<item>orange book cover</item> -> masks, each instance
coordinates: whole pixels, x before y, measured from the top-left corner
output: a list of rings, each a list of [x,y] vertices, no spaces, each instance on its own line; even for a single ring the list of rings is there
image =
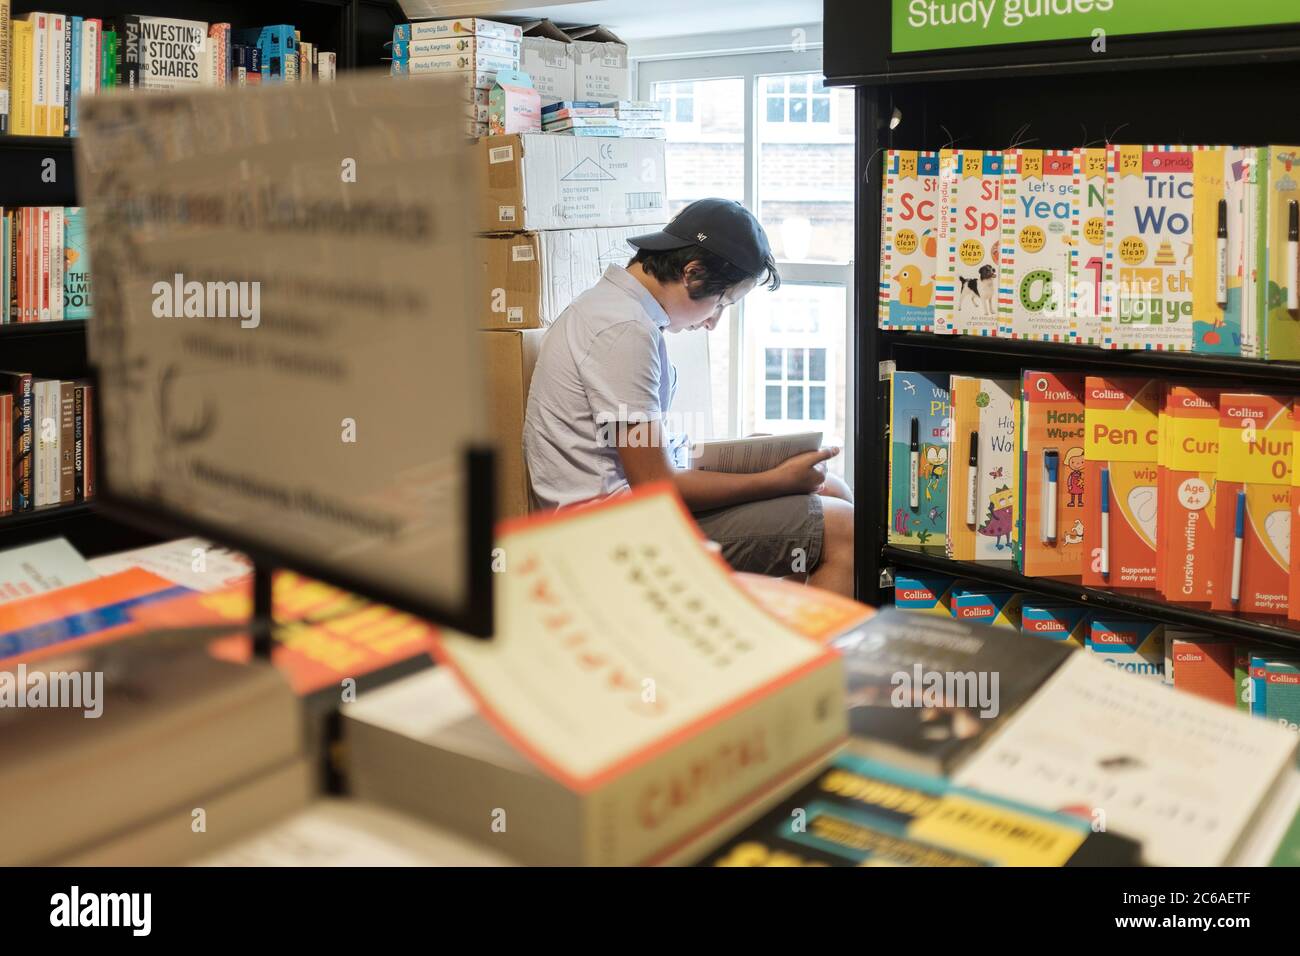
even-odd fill
[[[1084,552],[1083,516],[1086,486],[1082,470],[1084,429],[1083,377],[1079,374],[1025,371],[1022,378],[1021,507],[1022,524],[1020,529],[1021,569],[1026,576],[1079,576]],[[1054,481],[1056,493],[1049,502],[1049,493]]]
[[[1112,588],[1152,588],[1156,585],[1157,469],[1161,383],[1157,380],[1087,376],[1084,388],[1086,432],[1084,448],[1085,466],[1083,482],[1089,492],[1084,510],[1084,532],[1088,551],[1081,576],[1085,585]]]
[[[1300,442],[1295,441],[1293,436],[1293,456],[1291,476],[1291,514],[1290,521],[1291,543],[1290,554],[1297,554],[1300,547],[1300,515],[1296,515],[1300,507]],[[1299,562],[1292,562],[1289,577],[1289,587],[1288,616],[1293,620],[1300,620],[1300,571]],[[1293,427],[1294,425],[1294,408],[1293,410]]]
[[[1160,480],[1157,518],[1159,543],[1157,555],[1158,588],[1168,601],[1180,603],[1209,603],[1214,581],[1215,521],[1215,486],[1218,463],[1219,434],[1218,387],[1168,386],[1165,396],[1159,466]]]
[[[1275,615],[1287,614],[1290,585],[1291,499],[1293,445],[1291,404],[1288,398],[1263,394],[1224,392],[1219,400],[1219,452],[1216,491],[1215,549],[1218,563],[1211,605],[1216,610]]]
[[[863,623],[874,615],[875,609],[856,601],[822,589],[772,576],[735,571],[733,580],[767,612],[797,632],[820,643],[826,643]]]
[[[1232,707],[1236,707],[1236,687],[1234,673],[1234,645],[1229,641],[1222,641],[1207,637],[1194,639],[1173,639],[1170,652],[1173,664],[1173,681],[1176,688]]]
[[[140,615],[148,605],[193,594],[190,590],[142,569],[132,569],[0,605],[0,664],[15,659],[30,661],[117,639],[144,630]]]

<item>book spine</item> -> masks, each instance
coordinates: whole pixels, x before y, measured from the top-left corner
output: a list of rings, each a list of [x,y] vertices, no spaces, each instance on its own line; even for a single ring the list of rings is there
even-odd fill
[[[325,51],[318,54],[319,82],[334,82],[336,78],[336,54],[331,51]]]
[[[75,397],[77,386],[73,381],[59,382],[60,408],[59,479],[59,504],[72,504],[75,500],[75,465],[76,443]]]
[[[105,89],[113,88],[116,84],[117,34],[115,30],[105,30],[101,37],[100,62],[100,88]]]
[[[14,439],[12,443],[14,460],[13,475],[14,511],[30,511],[34,507],[32,478],[33,456],[32,437],[33,417],[32,378],[29,373],[17,373],[16,380],[10,379],[14,384],[13,399],[14,406],[13,425]]]
[[[48,50],[49,114],[49,135],[63,137],[64,133],[64,99],[66,58],[65,54],[66,24],[65,18],[60,14],[49,14],[49,27],[47,35]]]
[[[84,440],[85,434],[84,401],[85,397],[83,384],[77,383],[74,387],[74,421],[73,444],[74,453],[73,468],[73,501],[81,501],[85,500],[85,475]]]
[[[21,280],[20,282],[22,209],[18,208],[9,213],[10,224],[11,244],[8,267],[10,274],[10,286],[9,299],[7,305],[9,322],[21,322],[20,302]]]
[[[28,322],[35,321],[37,317],[37,306],[35,293],[38,274],[39,244],[39,211],[37,207],[22,207],[25,219],[23,259],[24,257],[23,321]]]
[[[64,318],[68,320],[79,320],[90,319],[92,312],[92,288],[84,223],[84,211],[82,207],[68,207],[64,212],[64,250],[65,262],[64,291]]]
[[[14,478],[13,467],[14,454],[13,441],[13,414],[14,400],[11,394],[0,394],[0,515],[13,513],[13,482]]]
[[[140,82],[140,66],[141,62],[140,47],[141,17],[137,15],[126,15],[121,18],[118,33],[118,46],[116,56],[116,86],[124,86],[132,90],[138,89]]]
[[[50,207],[39,207],[38,309],[38,321],[51,321],[51,301],[50,276],[51,272],[50,253]]]
[[[12,41],[10,75],[11,80],[10,113],[10,131],[16,134],[30,135],[32,129],[31,120],[32,113],[31,90],[31,25],[27,20],[11,20],[10,34]]]
[[[54,43],[55,82],[56,96],[53,131],[65,137],[70,135],[70,115],[72,96],[71,76],[72,60],[72,29],[71,18],[66,17],[60,18],[55,16]]]
[[[11,84],[12,80],[11,47],[11,0],[0,0],[0,134],[11,132]]]
[[[9,264],[11,252],[12,234],[12,219],[10,211],[6,209],[0,209],[0,250],[4,256],[0,262],[0,303],[4,303],[0,311],[0,324],[7,324],[10,320],[9,300],[10,292],[10,275]]]
[[[65,273],[65,215],[62,207],[50,207],[50,303],[51,321],[62,321],[65,317],[64,309],[65,289],[64,283]]]
[[[83,386],[83,477],[84,500],[92,500],[95,496],[96,487],[95,412],[94,387],[88,384]]]
[[[81,46],[79,76],[79,95],[92,95],[99,86],[101,34],[102,28],[101,21],[95,18],[84,18],[81,25]]]
[[[48,17],[41,12],[30,15],[33,24],[32,37],[32,69],[33,131],[34,135],[49,135],[49,73]]]
[[[80,94],[83,33],[83,18],[73,16],[69,21],[67,50],[68,58],[68,84],[66,94],[65,135],[74,136],[78,134],[78,102]]]

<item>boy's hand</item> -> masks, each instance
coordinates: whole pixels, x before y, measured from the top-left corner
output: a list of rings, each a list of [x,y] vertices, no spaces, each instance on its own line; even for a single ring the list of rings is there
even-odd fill
[[[775,491],[778,495],[809,494],[816,493],[825,481],[826,475],[824,462],[838,455],[841,450],[837,447],[825,447],[815,451],[798,454],[788,459],[768,472],[772,479]]]

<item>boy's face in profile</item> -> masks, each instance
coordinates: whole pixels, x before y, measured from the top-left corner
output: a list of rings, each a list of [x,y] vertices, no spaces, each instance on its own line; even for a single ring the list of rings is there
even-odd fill
[[[740,301],[757,283],[752,277],[722,294],[695,299],[690,299],[688,284],[691,280],[694,262],[687,266],[684,280],[674,289],[680,293],[666,310],[670,320],[667,330],[672,332],[691,331],[699,329],[713,330],[725,310]]]

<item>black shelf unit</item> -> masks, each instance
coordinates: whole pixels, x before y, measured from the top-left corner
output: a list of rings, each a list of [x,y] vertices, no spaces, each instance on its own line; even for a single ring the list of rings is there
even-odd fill
[[[878,321],[882,157],[885,149],[935,149],[948,145],[995,149],[1017,144],[1035,148],[1064,148],[1113,142],[1158,143],[1289,143],[1300,141],[1300,117],[1285,106],[1284,92],[1293,89],[1300,55],[1300,21],[1259,28],[1108,37],[1106,53],[1093,52],[1090,39],[902,54],[891,53],[891,3],[825,0],[823,68],[828,85],[855,86],[857,127],[855,253],[856,378],[853,394],[856,422],[856,557],[858,597],[872,604],[888,600],[892,566],[910,566],[1267,644],[1300,647],[1300,630],[1277,620],[1204,611],[1194,606],[1167,604],[1154,595],[1087,588],[1075,581],[1023,577],[1010,564],[954,562],[931,549],[888,546],[886,401],[881,378],[889,368],[1012,375],[1027,367],[1147,374],[1249,388],[1300,391],[1300,364],[1157,352],[1109,351],[1095,347],[879,330]]]

